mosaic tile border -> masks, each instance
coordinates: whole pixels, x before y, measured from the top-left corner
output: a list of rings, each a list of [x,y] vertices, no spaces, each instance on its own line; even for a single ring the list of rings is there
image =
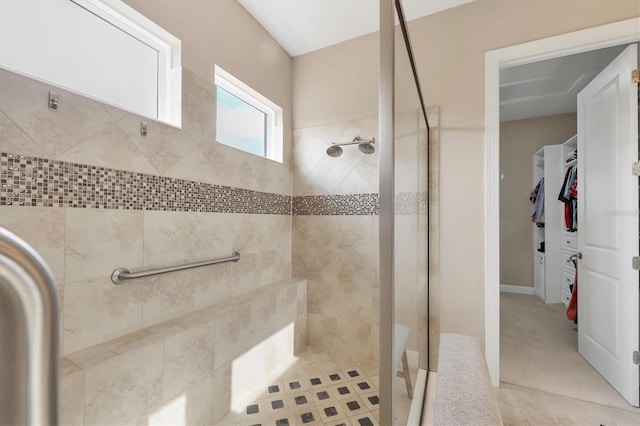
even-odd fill
[[[108,168],[1,152],[0,157],[0,205],[32,207],[61,207],[197,212],[291,215],[379,215],[379,197],[378,193],[311,196],[290,196],[126,171]],[[396,215],[426,215],[427,203],[427,192],[407,192],[396,194]]]
[[[375,193],[369,194],[326,195],[316,196],[294,196],[292,203],[292,211],[293,215],[379,215],[379,194]],[[427,201],[428,197],[426,192],[405,192],[396,194],[395,205],[395,211],[396,215],[426,215],[427,211]]]
[[[379,215],[379,201],[377,192],[367,194],[324,195],[318,196],[293,196],[292,209],[293,215]]]
[[[262,192],[211,184],[87,165],[6,153],[2,152],[0,156],[0,205],[24,206],[118,209],[232,213],[291,215],[291,196]]]

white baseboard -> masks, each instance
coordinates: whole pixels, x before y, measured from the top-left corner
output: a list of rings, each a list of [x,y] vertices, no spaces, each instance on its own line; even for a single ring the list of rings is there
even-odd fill
[[[500,286],[500,292],[503,293],[510,293],[521,294],[534,295],[534,288],[532,287],[519,286],[502,284]]]

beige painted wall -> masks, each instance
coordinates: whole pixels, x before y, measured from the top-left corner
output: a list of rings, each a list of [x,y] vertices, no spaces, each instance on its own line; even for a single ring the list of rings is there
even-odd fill
[[[292,98],[291,81],[291,59],[287,53],[249,13],[235,0],[215,0],[211,1],[195,0],[123,0],[129,5],[171,33],[182,41],[182,65],[208,81],[213,82],[214,66],[218,65],[283,108],[284,116],[285,139],[290,139]]]
[[[566,114],[522,120],[503,122],[500,127],[500,171],[504,177],[500,183],[500,283],[504,284],[533,287],[533,251],[532,224],[530,220],[533,205],[527,198],[533,186],[533,175],[532,156],[537,150],[546,145],[560,144],[576,134],[576,113]],[[558,194],[548,194],[548,202],[554,201]]]
[[[484,251],[483,219],[484,63],[484,52],[491,50],[639,16],[640,10],[637,0],[478,0],[465,5],[413,21],[409,25],[415,57],[426,103],[440,106],[440,143],[441,291],[440,298],[441,332],[462,332],[484,340],[484,305],[483,261]],[[293,67],[294,107],[294,128],[300,128],[374,114],[377,109],[377,91],[378,35],[372,34],[358,39],[295,58]]]

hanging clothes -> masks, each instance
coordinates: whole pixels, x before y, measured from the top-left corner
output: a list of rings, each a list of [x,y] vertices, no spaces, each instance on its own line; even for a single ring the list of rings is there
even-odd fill
[[[577,212],[577,167],[574,165],[569,167],[565,175],[561,189],[557,199],[565,204],[565,226],[568,232],[576,232],[578,223]]]
[[[572,321],[577,324],[578,320],[577,314],[578,292],[578,275],[577,266],[575,261],[573,261],[574,265],[576,268],[574,283],[572,287],[571,299],[567,308],[566,315],[568,320]]]
[[[530,194],[529,199],[534,205],[533,212],[531,218],[532,222],[536,224],[539,227],[544,227],[544,177],[538,183]]]

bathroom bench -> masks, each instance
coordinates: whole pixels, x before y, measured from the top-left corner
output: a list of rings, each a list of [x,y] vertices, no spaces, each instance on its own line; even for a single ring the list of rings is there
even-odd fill
[[[213,424],[248,396],[278,368],[285,365],[304,347],[306,339],[306,281],[292,278],[250,291],[225,301],[64,356],[60,364],[61,383],[60,388],[61,424],[87,425],[100,424],[149,424],[159,422],[171,424],[187,421],[194,424]]]
[[[477,342],[473,337],[462,335],[445,333],[440,336],[440,346],[438,356],[438,367],[435,394],[433,424],[437,426],[442,425],[502,425],[501,417],[484,356]]]

